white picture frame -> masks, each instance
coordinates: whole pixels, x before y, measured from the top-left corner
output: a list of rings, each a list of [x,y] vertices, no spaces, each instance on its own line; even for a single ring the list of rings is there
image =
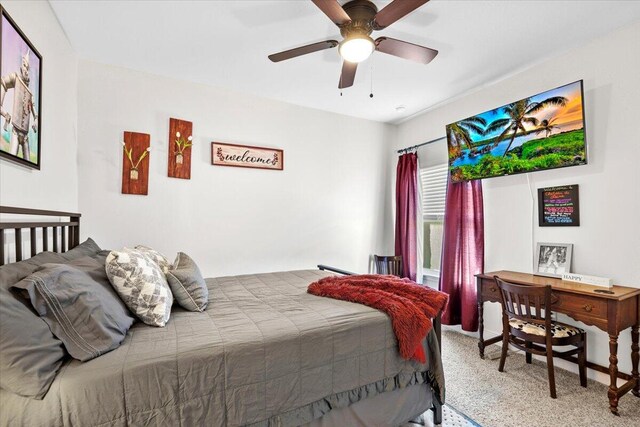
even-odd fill
[[[556,243],[538,242],[536,248],[533,271],[534,275],[550,277],[561,278],[564,273],[571,273],[572,254],[573,244],[563,243]]]

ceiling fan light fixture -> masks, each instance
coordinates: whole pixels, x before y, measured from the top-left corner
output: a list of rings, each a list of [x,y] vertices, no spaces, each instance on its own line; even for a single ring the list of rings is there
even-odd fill
[[[344,60],[349,62],[356,63],[364,61],[371,55],[375,48],[374,40],[366,34],[352,36],[342,41],[339,46],[339,53]]]

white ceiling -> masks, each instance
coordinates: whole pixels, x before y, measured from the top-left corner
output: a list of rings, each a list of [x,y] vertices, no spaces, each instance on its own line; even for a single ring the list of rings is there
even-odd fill
[[[271,1],[86,1],[50,0],[51,5],[74,47],[81,57],[170,77],[222,87],[305,106],[374,120],[393,123],[455,96],[519,70],[640,19],[640,1],[533,1],[529,0],[475,1],[455,1],[433,0],[387,29],[374,33],[374,38],[383,35],[401,39],[439,50],[439,55],[427,66],[379,53],[359,66],[354,86],[344,90],[341,97],[337,87],[341,64],[336,49],[316,53],[279,63],[270,63],[267,54],[327,39],[340,39],[337,27],[309,0]],[[369,98],[373,62],[373,98]],[[400,104],[407,108],[402,114],[395,110]],[[389,1],[374,1],[380,9]]]

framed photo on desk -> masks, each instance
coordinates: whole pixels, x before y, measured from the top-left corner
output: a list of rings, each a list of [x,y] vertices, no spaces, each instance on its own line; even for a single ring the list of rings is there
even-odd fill
[[[561,278],[564,273],[569,273],[571,270],[572,250],[573,244],[559,243],[541,243],[537,243],[536,256],[534,266],[534,275]]]

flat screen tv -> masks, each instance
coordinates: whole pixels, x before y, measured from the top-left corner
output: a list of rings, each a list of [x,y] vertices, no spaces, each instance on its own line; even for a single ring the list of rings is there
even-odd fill
[[[503,106],[453,123],[446,127],[450,172],[452,181],[457,182],[587,164],[584,118],[582,79],[580,80]]]

